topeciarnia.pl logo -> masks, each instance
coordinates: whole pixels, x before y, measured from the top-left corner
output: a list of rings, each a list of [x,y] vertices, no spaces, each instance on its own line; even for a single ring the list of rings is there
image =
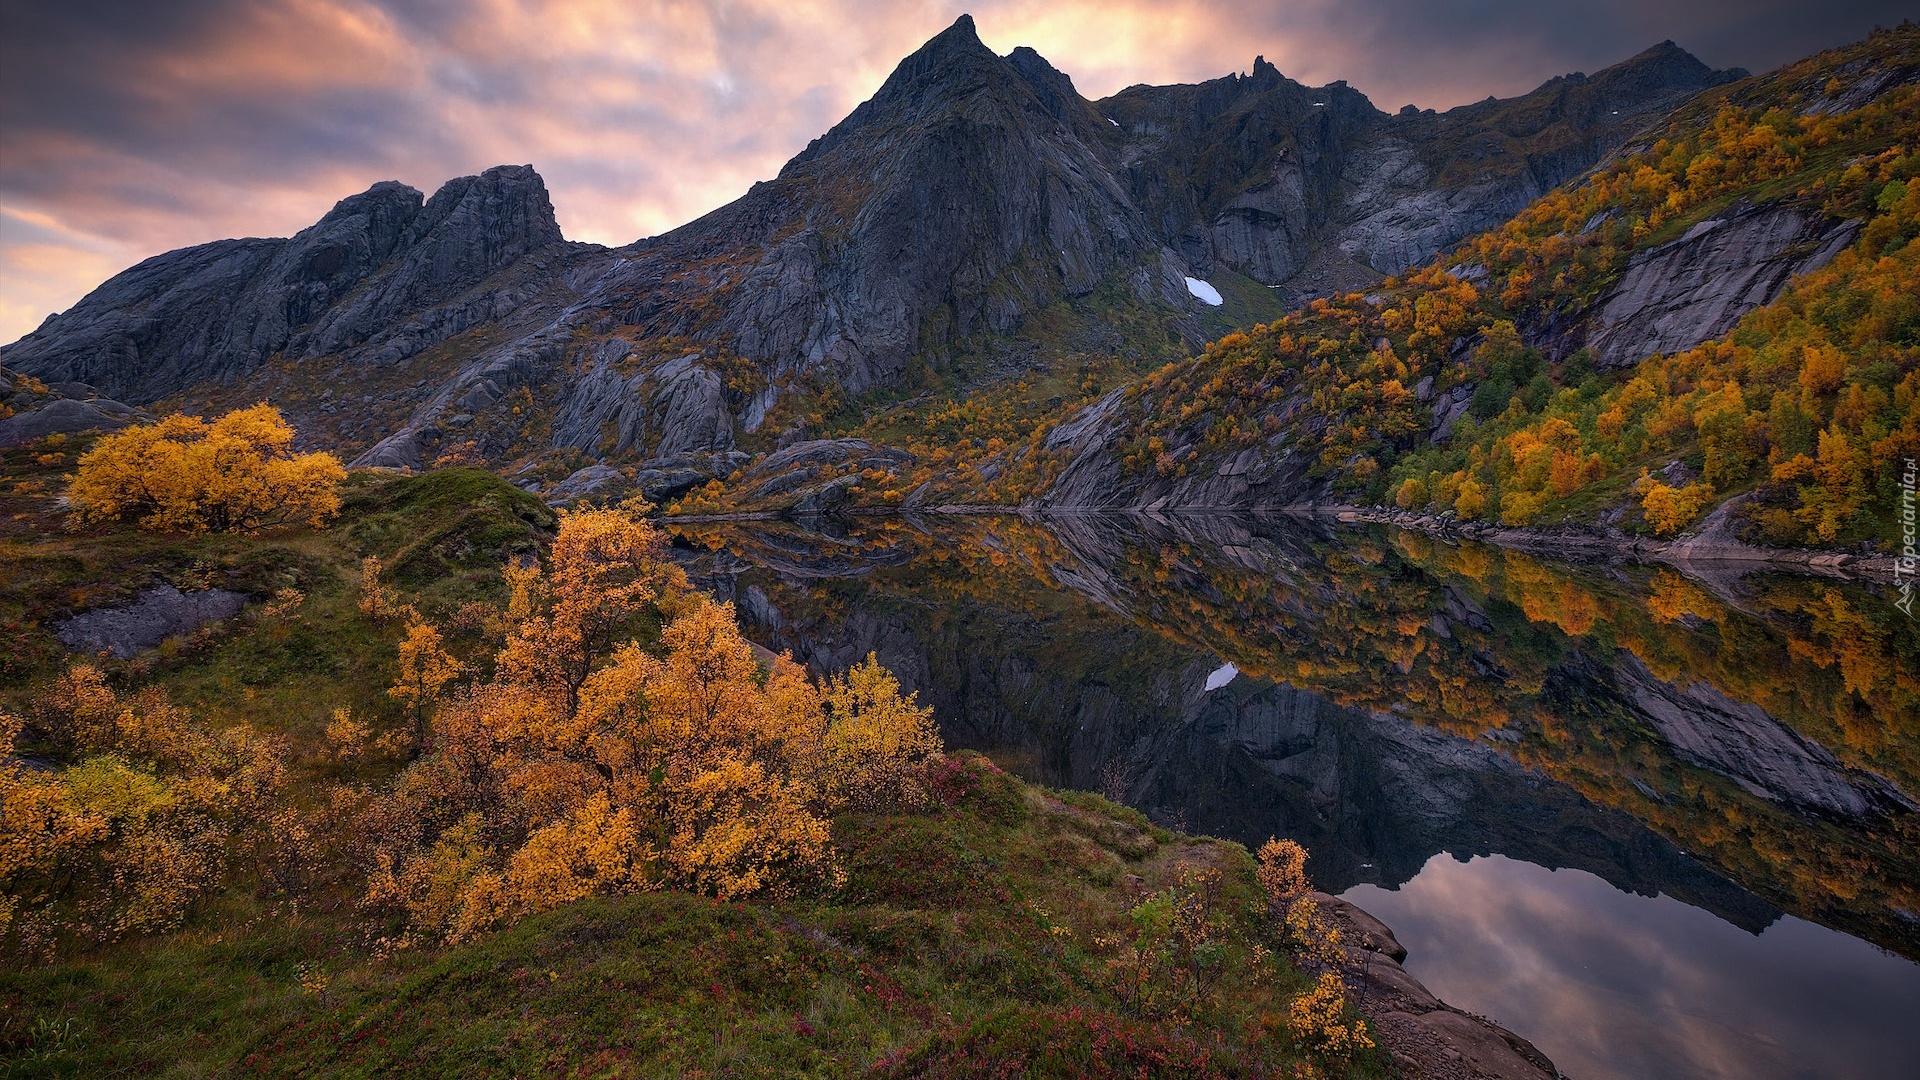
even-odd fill
[[[1916,459],[1906,457],[1901,478],[1900,508],[1898,514],[1901,543],[1894,570],[1899,597],[1895,605],[1912,619],[1914,615],[1914,577],[1920,558],[1916,553]]]

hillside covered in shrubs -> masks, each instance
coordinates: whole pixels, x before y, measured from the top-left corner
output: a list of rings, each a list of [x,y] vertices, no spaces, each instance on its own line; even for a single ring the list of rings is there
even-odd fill
[[[1384,1062],[1337,969],[1337,934],[1307,899],[1302,850],[1280,843],[1255,858],[1239,845],[1175,835],[1100,797],[1031,788],[975,754],[946,755],[927,711],[873,661],[819,677],[742,639],[731,609],[690,588],[654,528],[628,506],[558,514],[479,470],[346,477],[330,528],[294,523],[273,531],[161,531],[142,513],[78,516],[55,501],[85,439],[6,451],[7,555],[19,569],[0,591],[11,667],[0,709],[0,929],[10,961],[0,983],[9,1074],[74,1077],[115,1071],[524,1073],[560,1067],[605,1075],[967,1075],[1019,1061],[1034,1075],[1383,1075]],[[49,639],[72,600],[151,588],[234,588],[266,600],[132,657],[65,657]]]

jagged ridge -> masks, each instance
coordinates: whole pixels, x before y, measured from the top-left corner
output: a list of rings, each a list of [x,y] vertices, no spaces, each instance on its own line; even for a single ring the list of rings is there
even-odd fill
[[[1486,102],[1437,116],[1387,117],[1345,84],[1305,88],[1258,59],[1252,73],[1188,87],[1134,87],[1094,104],[1031,48],[992,54],[965,15],[903,62],[873,97],[743,198],[675,231],[613,251],[562,241],[539,176],[521,166],[449,182],[429,201],[399,184],[377,185],[290,240],[232,240],[161,255],[119,276],[3,353],[10,367],[46,378],[91,383],[136,405],[223,384],[288,402],[304,428],[361,453],[362,464],[418,466],[456,442],[493,461],[615,456],[659,460],[689,482],[723,461],[680,461],[686,452],[725,455],[795,388],[857,393],[903,384],[993,340],[1019,340],[1035,312],[1101,295],[1142,318],[1099,335],[1109,348],[1155,356],[1191,347],[1231,326],[1186,291],[1186,274],[1246,281],[1241,318],[1277,316],[1280,306],[1253,282],[1291,285],[1295,299],[1417,259],[1505,214],[1625,138],[1634,122],[1725,76],[1666,46],[1590,78],[1567,76],[1513,102]],[[343,363],[396,371],[351,424],[316,404],[314,387],[355,381]],[[557,412],[536,434],[500,403],[519,388]],[[735,356],[751,363],[751,377],[727,366]]]

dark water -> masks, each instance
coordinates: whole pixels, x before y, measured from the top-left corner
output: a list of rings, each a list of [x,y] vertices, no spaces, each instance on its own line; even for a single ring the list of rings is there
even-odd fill
[[[691,574],[737,604],[753,638],[830,671],[874,653],[933,706],[946,738],[1043,783],[1102,790],[1173,826],[1251,842],[1293,836],[1313,852],[1308,871],[1323,889],[1346,893],[1393,925],[1411,952],[1406,966],[1449,1003],[1491,1016],[1534,1041],[1572,1077],[1910,1077],[1920,1055],[1920,714],[1920,631],[1876,588],[1804,577],[1697,578],[1645,566],[1574,566],[1411,534],[1338,528],[1291,518],[1107,517],[887,519],[813,529],[782,523],[684,527],[677,538]]]

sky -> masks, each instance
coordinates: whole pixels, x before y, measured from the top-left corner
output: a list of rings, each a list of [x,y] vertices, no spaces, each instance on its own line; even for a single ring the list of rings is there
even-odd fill
[[[233,236],[289,236],[375,181],[398,178],[430,195],[444,180],[501,164],[533,164],[545,179],[567,238],[616,245],[665,231],[734,199],[873,93],[899,60],[967,11],[995,52],[1030,44],[1095,98],[1137,83],[1191,82],[1249,70],[1257,53],[1309,86],[1344,78],[1388,112],[1408,103],[1437,108],[1525,92],[1558,73],[1595,70],[1670,38],[1715,67],[1766,69],[1903,19],[1911,0],[1244,0],[707,0],[0,0],[0,343],[14,341],[118,271],[165,250]]]

